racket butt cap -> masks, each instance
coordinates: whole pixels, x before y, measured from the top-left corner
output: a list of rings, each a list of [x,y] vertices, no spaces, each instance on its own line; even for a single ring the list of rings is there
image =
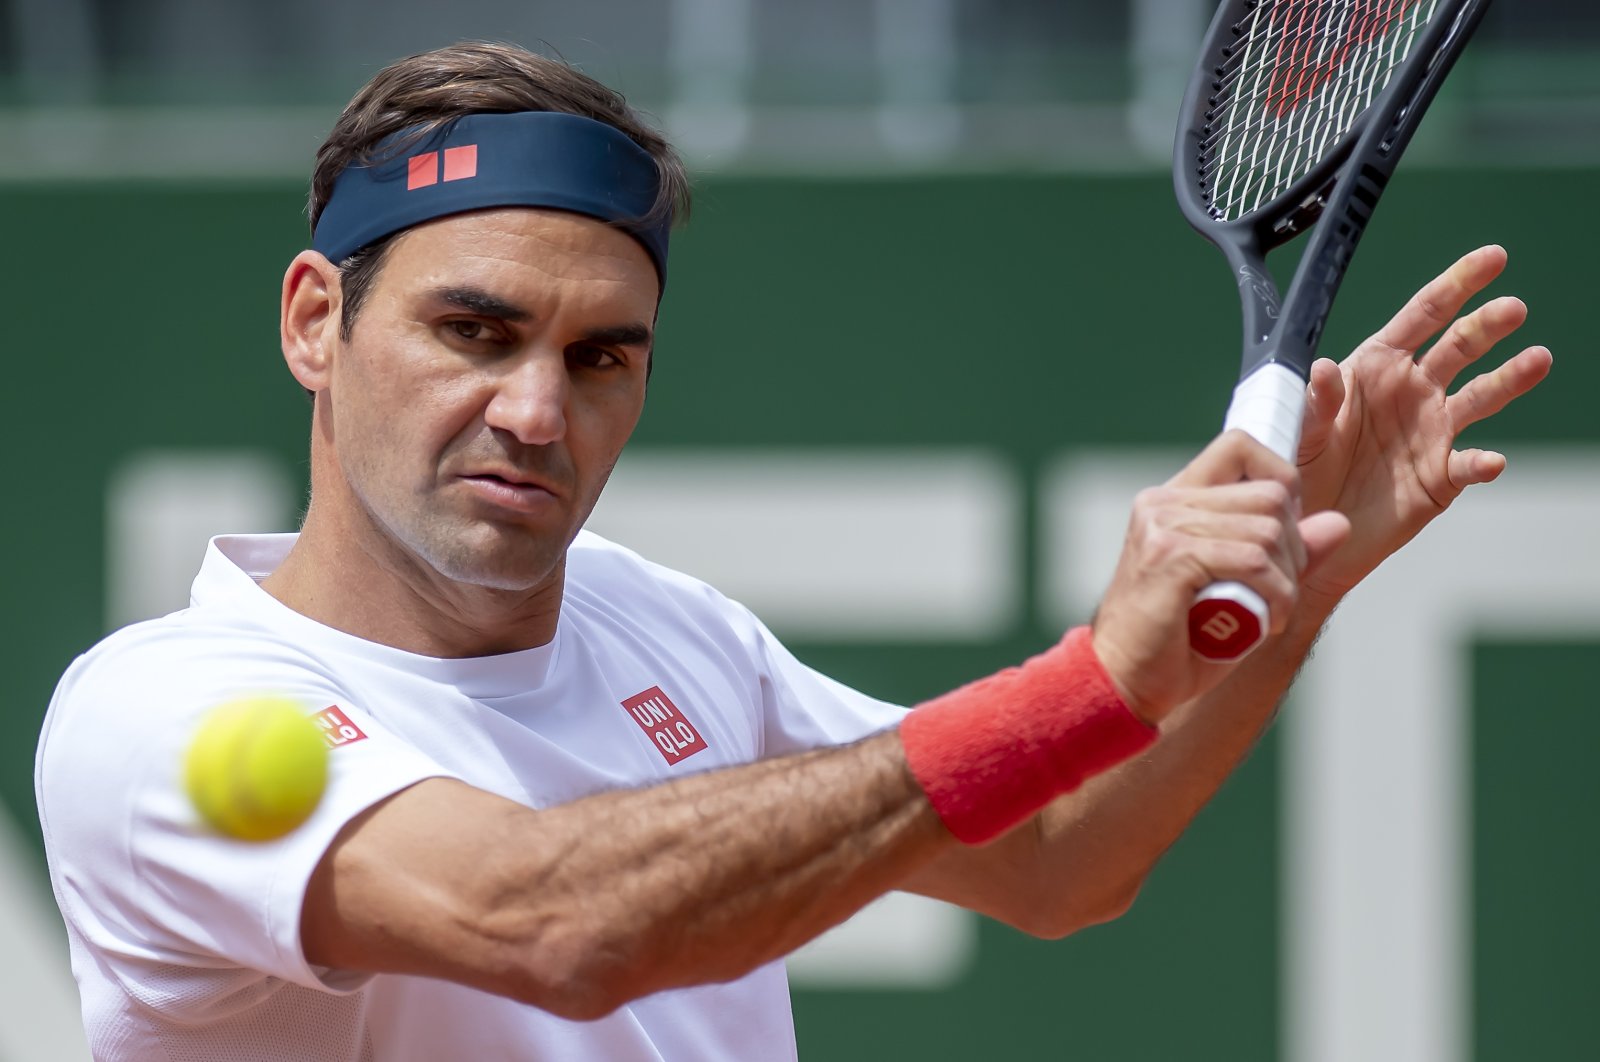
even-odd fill
[[[1188,617],[1190,644],[1195,653],[1207,659],[1219,662],[1229,662],[1245,656],[1262,641],[1265,633],[1265,620],[1242,595],[1228,594],[1226,584],[1209,589],[1191,607]],[[1248,588],[1238,587],[1248,595]]]

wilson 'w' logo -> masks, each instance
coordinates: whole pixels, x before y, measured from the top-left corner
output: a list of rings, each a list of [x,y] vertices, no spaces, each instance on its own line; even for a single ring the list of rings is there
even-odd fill
[[[1241,624],[1237,617],[1227,611],[1219,611],[1214,615],[1201,627],[1201,631],[1207,636],[1217,642],[1226,642],[1233,638],[1240,630]]]

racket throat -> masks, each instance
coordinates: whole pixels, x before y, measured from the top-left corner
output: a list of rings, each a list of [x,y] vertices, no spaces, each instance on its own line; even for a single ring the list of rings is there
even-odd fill
[[[1267,362],[1252,372],[1237,385],[1225,419],[1224,430],[1242,429],[1292,465],[1296,460],[1305,405],[1306,379],[1295,370],[1279,362]]]
[[[1267,247],[1276,247],[1291,241],[1303,233],[1310,230],[1322,216],[1339,178],[1335,176],[1327,180],[1325,184],[1307,196],[1291,211],[1270,224],[1261,243]]]

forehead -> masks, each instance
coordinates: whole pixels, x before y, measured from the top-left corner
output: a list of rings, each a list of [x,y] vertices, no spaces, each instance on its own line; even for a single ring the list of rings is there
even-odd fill
[[[660,291],[658,278],[647,252],[632,236],[599,220],[568,212],[542,208],[512,207],[474,211],[428,221],[403,232],[391,246],[381,272],[398,286],[471,283],[536,295],[540,289],[578,290],[635,308],[646,319],[653,318]]]

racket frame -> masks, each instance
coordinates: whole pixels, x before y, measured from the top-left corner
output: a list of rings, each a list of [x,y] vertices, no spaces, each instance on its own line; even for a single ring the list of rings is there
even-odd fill
[[[1282,362],[1306,377],[1333,300],[1378,201],[1427,110],[1492,0],[1441,0],[1434,17],[1417,36],[1410,53],[1383,90],[1322,159],[1274,199],[1234,220],[1217,220],[1206,199],[1199,170],[1204,122],[1228,54],[1223,50],[1238,39],[1231,28],[1259,4],[1248,0],[1228,0],[1214,17],[1184,99],[1174,161],[1174,187],[1180,207],[1189,223],[1223,252],[1239,285],[1244,319],[1244,341],[1240,380],[1265,363]],[[1286,296],[1280,300],[1276,281],[1266,267],[1266,255],[1310,229],[1312,236]]]
[[[1201,152],[1207,112],[1214,106],[1237,35],[1232,30],[1261,0],[1226,0],[1213,19],[1183,101],[1173,164],[1175,194],[1186,221],[1223,252],[1239,289],[1243,326],[1243,350],[1239,379],[1225,427],[1241,427],[1291,463],[1296,462],[1306,383],[1332,304],[1378,202],[1425,113],[1488,9],[1491,0],[1442,0],[1383,89],[1321,160],[1272,200],[1234,219],[1217,219],[1206,196]],[[1225,662],[1245,655],[1265,638],[1269,611],[1258,593],[1238,583],[1217,583],[1200,593],[1190,613],[1191,646],[1203,656]],[[1266,255],[1309,230],[1311,237],[1284,298],[1266,264]]]

